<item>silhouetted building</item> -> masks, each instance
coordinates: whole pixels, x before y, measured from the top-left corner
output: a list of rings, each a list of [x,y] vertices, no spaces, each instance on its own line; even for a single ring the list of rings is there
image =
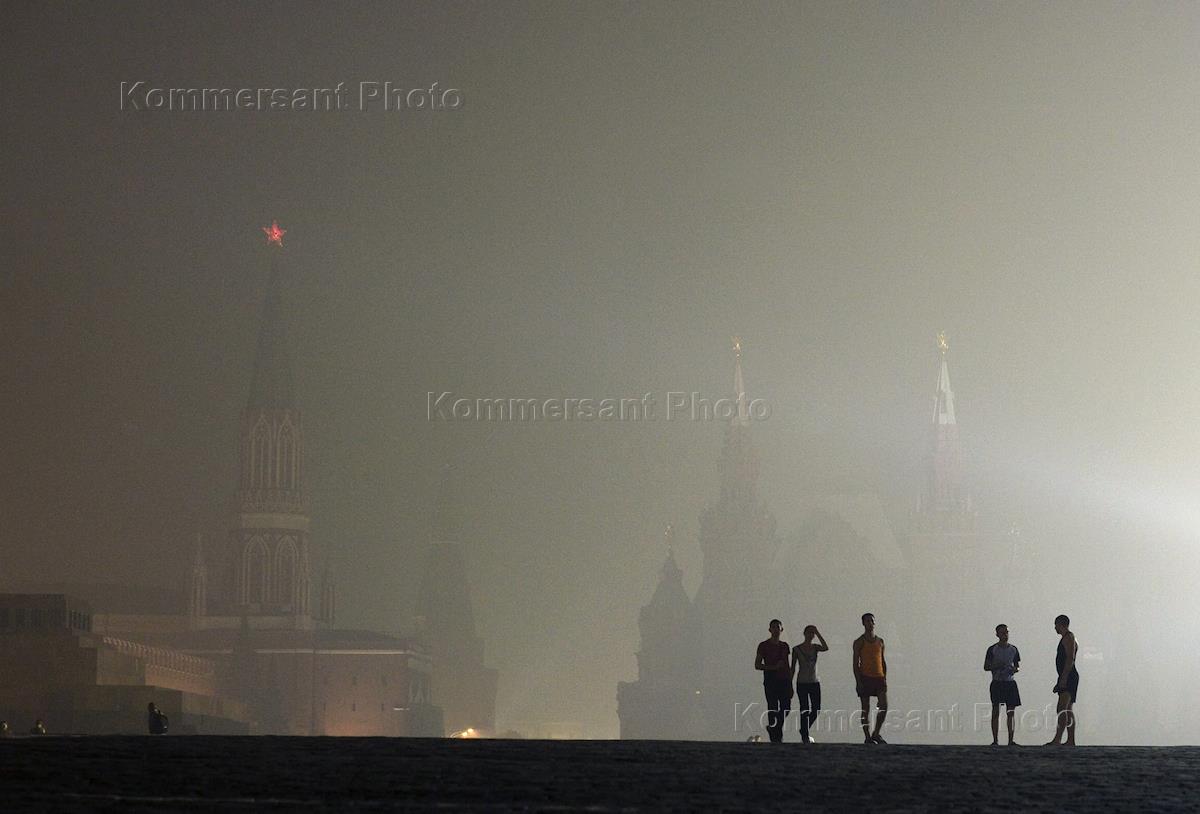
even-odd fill
[[[225,589],[222,605],[224,612],[247,615],[254,626],[262,625],[310,628],[309,525],[302,414],[297,405],[282,304],[281,246],[269,246],[271,265],[249,397],[242,414],[239,438],[239,480],[235,521],[225,559]]]
[[[297,402],[285,326],[282,230],[268,230],[270,268],[249,396],[241,416],[238,449],[239,471],[232,528],[226,544],[217,554],[219,567],[213,580],[200,538],[192,554],[184,591],[104,590],[102,586],[80,586],[93,602],[90,629],[103,637],[96,651],[103,660],[110,651],[134,654],[145,669],[158,662],[206,665],[204,693],[188,691],[244,710],[245,728],[254,733],[290,734],[442,736],[442,712],[432,701],[430,652],[414,640],[369,631],[333,629],[336,598],[332,572],[325,571],[316,613],[311,602],[309,514],[302,415]],[[184,710],[157,696],[137,699],[136,731],[144,730],[144,709],[152,699],[182,728],[189,726]],[[27,662],[45,665],[46,652],[40,643],[9,641],[12,646],[35,647],[24,654]],[[131,674],[130,685],[167,686]],[[495,676],[491,672],[491,702],[494,706]],[[100,676],[94,683],[112,683]]]
[[[766,637],[767,620],[779,614],[770,601],[771,567],[778,548],[775,519],[758,497],[759,459],[751,438],[750,404],[743,378],[741,340],[734,339],[734,411],[727,424],[718,464],[719,499],[705,508],[699,520],[699,540],[703,558],[703,571],[695,602],[700,620],[702,642],[701,691],[705,737],[716,739],[737,737],[735,718],[747,705],[762,701],[761,692],[746,669],[759,641]]]
[[[617,697],[621,739],[694,739],[704,735],[701,681],[702,645],[698,615],[683,585],[682,572],[675,560],[672,545],[672,530],[667,528],[667,553],[654,594],[639,615],[640,648],[637,654],[638,676],[636,681],[619,683]]]
[[[757,496],[759,460],[751,439],[751,404],[745,388],[741,359],[741,342],[735,338],[732,406],[717,467],[719,490],[718,500],[706,507],[700,517],[699,541],[703,557],[702,580],[693,604],[696,632],[689,626],[687,635],[699,637],[699,672],[685,680],[699,711],[685,715],[690,724],[684,732],[661,736],[727,739],[738,737],[737,712],[763,700],[746,671],[757,644],[765,635],[767,621],[779,613],[771,604],[771,567],[779,548],[774,518]],[[622,689],[622,732],[637,732],[630,737],[648,737],[643,733],[657,726],[652,723],[634,721],[645,714],[651,683],[641,684],[641,653],[647,652],[645,639],[639,655],[639,689]]]
[[[496,670],[484,665],[484,643],[477,633],[472,606],[466,561],[462,546],[462,526],[460,508],[455,497],[452,471],[448,467],[444,469],[431,524],[431,540],[418,602],[417,615],[422,637],[432,657],[433,702],[443,710],[447,735],[471,729],[486,734],[495,733],[495,709],[498,675]]]
[[[0,594],[0,720],[43,720],[54,733],[144,733],[146,705],[153,700],[176,724],[174,731],[181,733],[244,734],[250,730],[250,716],[246,705],[221,693],[218,663],[214,660],[94,632],[91,605],[65,594]]]

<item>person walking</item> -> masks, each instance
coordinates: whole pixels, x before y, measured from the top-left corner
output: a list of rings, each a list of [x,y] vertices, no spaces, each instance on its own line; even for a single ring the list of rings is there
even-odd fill
[[[758,644],[754,668],[763,672],[763,683],[767,706],[767,722],[766,726],[771,742],[782,742],[784,723],[790,709],[791,697],[791,669],[789,662],[790,649],[787,643],[780,638],[783,626],[780,620],[772,619],[769,624],[770,637]]]
[[[862,714],[862,726],[865,744],[886,744],[880,733],[887,713],[888,705],[884,640],[874,634],[875,619],[872,613],[866,613],[860,618],[865,632],[854,641],[852,666],[856,684],[856,692],[860,699]],[[874,731],[870,731],[870,699],[873,695],[877,700],[877,710]]]
[[[817,659],[819,653],[828,651],[829,647],[823,637],[814,625],[809,625],[804,628],[804,642],[792,648],[792,671],[795,677],[797,709],[802,743],[811,743],[810,731],[820,710],[821,704],[821,688],[817,672]]]

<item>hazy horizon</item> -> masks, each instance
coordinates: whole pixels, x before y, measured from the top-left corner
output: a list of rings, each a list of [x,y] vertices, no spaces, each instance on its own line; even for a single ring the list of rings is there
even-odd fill
[[[260,228],[276,220],[287,230],[285,305],[311,476],[313,559],[336,564],[342,625],[399,631],[413,611],[440,470],[455,469],[475,616],[489,665],[499,669],[499,728],[574,721],[586,737],[616,737],[616,683],[636,677],[637,616],[656,586],[668,522],[689,592],[701,579],[697,516],[716,495],[720,421],[471,422],[427,420],[428,392],[504,398],[638,398],[653,392],[661,417],[669,391],[731,396],[734,334],[742,338],[747,391],[772,409],[752,430],[761,461],[760,493],[786,541],[798,532],[807,495],[876,494],[896,535],[917,501],[938,362],[935,334],[945,329],[967,471],[982,524],[1023,529],[1054,589],[1046,610],[1072,613],[1081,643],[1109,635],[1114,619],[1135,614],[1157,680],[1190,670],[1190,655],[1166,651],[1168,632],[1193,610],[1200,535],[1200,390],[1188,382],[1200,332],[1192,304],[1200,291],[1200,124],[1196,5],[1012,4],[365,4],[341,9],[315,4],[4,4],[0,363],[4,369],[2,586],[77,581],[164,584],[184,574],[196,532],[224,540],[235,482],[238,416],[247,398],[267,264]],[[122,81],[161,87],[317,87],[373,81],[460,89],[461,110],[181,112],[120,110]],[[1053,661],[1051,630],[1012,630],[1030,660]],[[857,633],[857,622],[810,610],[822,628]],[[1183,737],[1200,735],[1194,704]],[[825,680],[843,683],[840,655]]]

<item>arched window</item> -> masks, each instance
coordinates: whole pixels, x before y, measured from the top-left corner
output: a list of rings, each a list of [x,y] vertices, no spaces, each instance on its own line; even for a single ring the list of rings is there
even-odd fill
[[[275,599],[280,604],[295,609],[297,594],[297,553],[294,541],[290,537],[282,539],[277,550]]]
[[[246,604],[260,604],[265,601],[267,590],[267,554],[265,545],[261,537],[254,537],[247,546],[245,557],[244,571],[246,580],[244,595]]]
[[[260,419],[252,432],[250,445],[251,449],[250,488],[263,488],[268,486],[270,482],[269,465],[271,449],[269,428],[265,419]]]
[[[276,485],[281,489],[294,489],[296,480],[295,465],[295,439],[290,423],[285,423],[280,430],[278,444],[278,473]]]

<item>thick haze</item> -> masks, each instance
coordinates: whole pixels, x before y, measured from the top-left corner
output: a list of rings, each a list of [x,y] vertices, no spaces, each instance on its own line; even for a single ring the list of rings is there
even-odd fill
[[[229,525],[238,415],[247,395],[266,265],[259,227],[276,218],[286,229],[289,287],[285,296],[311,473],[314,556],[337,563],[341,624],[400,630],[412,612],[440,467],[456,465],[477,623],[500,679],[498,724],[529,730],[550,722],[577,722],[585,736],[616,736],[616,682],[636,676],[637,612],[653,591],[670,521],[689,590],[700,582],[697,514],[716,494],[721,425],[703,422],[490,424],[427,422],[426,391],[488,397],[636,397],[676,390],[726,397],[732,389],[731,334],[743,336],[747,389],[774,409],[753,436],[762,460],[761,491],[786,538],[801,524],[796,497],[819,492],[878,492],[899,532],[916,498],[937,363],[935,331],[949,331],[951,372],[976,506],[989,523],[1018,522],[1042,550],[1050,613],[1071,612],[1081,644],[1136,606],[1138,631],[1166,642],[1169,626],[1194,617],[1200,531],[1200,390],[1193,360],[1200,345],[1200,61],[1200,9],[1190,4],[355,4],[4,4],[2,15],[0,338],[3,480],[0,496],[0,585],[53,581],[174,582],[183,574],[195,531],[221,536]],[[460,88],[461,111],[121,112],[121,81],[164,87],[317,87],[373,81]],[[1147,674],[1194,667],[1196,656],[1151,641]],[[1051,661],[1053,641],[1047,630],[1012,632],[1030,660]],[[856,619],[828,620],[821,629],[856,633]]]

